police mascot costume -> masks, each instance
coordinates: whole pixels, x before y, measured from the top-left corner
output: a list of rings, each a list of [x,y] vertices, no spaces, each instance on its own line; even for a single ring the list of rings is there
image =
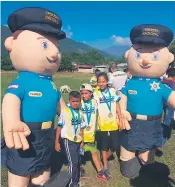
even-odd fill
[[[8,187],[45,186],[52,186],[53,178],[50,179],[50,162],[51,155],[54,149],[54,133],[53,122],[57,113],[59,115],[61,107],[65,107],[64,102],[52,79],[52,75],[58,71],[61,59],[61,55],[58,48],[58,41],[66,37],[64,32],[61,30],[62,22],[59,16],[48,10],[41,8],[23,8],[10,15],[8,19],[8,26],[12,33],[12,35],[5,40],[5,46],[10,56],[10,58],[14,67],[19,73],[18,77],[14,79],[7,89],[2,104],[2,114],[3,128],[6,146],[8,147],[6,165],[8,169]],[[58,187],[61,181],[57,181],[57,187]]]
[[[162,132],[161,121],[163,110],[163,101],[167,102],[175,109],[175,93],[172,89],[160,82],[159,78],[167,71],[169,65],[174,59],[173,54],[169,52],[168,48],[167,48],[173,39],[173,32],[167,27],[159,25],[151,25],[147,24],[145,25],[140,25],[133,28],[130,33],[130,38],[133,45],[125,54],[128,66],[128,71],[132,74],[132,78],[130,79],[122,90],[122,98],[120,102],[125,122],[123,126],[119,128],[122,129],[121,150],[120,156],[121,162],[121,173],[125,176],[131,178],[135,178],[139,173],[141,166],[147,165],[153,161],[154,153],[155,148],[162,146]]]

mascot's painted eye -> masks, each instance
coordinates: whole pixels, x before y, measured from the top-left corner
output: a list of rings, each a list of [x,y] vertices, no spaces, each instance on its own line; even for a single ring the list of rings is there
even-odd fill
[[[157,61],[159,57],[158,53],[153,53],[153,59],[152,57],[153,61]]]
[[[44,41],[42,43],[42,47],[45,49],[49,48],[48,47],[48,43]]]
[[[140,59],[141,55],[141,53],[137,51],[136,52],[135,57],[137,58],[135,59]]]

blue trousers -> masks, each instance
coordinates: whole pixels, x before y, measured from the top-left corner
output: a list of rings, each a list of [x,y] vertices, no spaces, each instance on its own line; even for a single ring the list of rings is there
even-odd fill
[[[63,139],[64,143],[66,154],[68,161],[68,166],[69,172],[71,175],[71,180],[69,186],[70,187],[74,187],[74,185],[78,185],[80,177],[80,143],[73,142],[68,140],[69,139]]]

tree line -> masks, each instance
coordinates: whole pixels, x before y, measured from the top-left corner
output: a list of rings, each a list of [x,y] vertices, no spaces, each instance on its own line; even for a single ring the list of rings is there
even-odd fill
[[[75,70],[75,66],[72,64],[89,65],[95,65],[93,66],[100,65],[110,65],[113,63],[117,64],[120,63],[124,63],[125,61],[124,57],[122,57],[118,59],[107,59],[102,56],[102,55],[95,51],[91,51],[87,53],[76,53],[78,52],[70,53],[62,53],[61,64],[58,71],[71,71]],[[14,68],[9,57],[10,56],[4,56],[6,57],[1,57],[1,70],[7,71],[14,70]]]

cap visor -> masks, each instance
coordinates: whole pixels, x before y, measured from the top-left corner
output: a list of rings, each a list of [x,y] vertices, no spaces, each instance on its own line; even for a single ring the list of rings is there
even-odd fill
[[[59,34],[58,35],[59,40],[66,38],[66,33],[61,30]]]
[[[143,36],[135,38],[134,42],[133,43],[133,44],[137,44],[152,45],[160,46],[164,45],[162,46],[167,46],[166,42],[162,39],[154,36]]]
[[[26,25],[25,25],[20,28],[19,30],[30,30],[36,32],[41,32],[45,34],[52,35],[54,36],[59,40],[66,38],[66,36],[65,32],[63,32],[60,28],[60,30],[55,28],[50,25],[42,23],[34,23]]]

